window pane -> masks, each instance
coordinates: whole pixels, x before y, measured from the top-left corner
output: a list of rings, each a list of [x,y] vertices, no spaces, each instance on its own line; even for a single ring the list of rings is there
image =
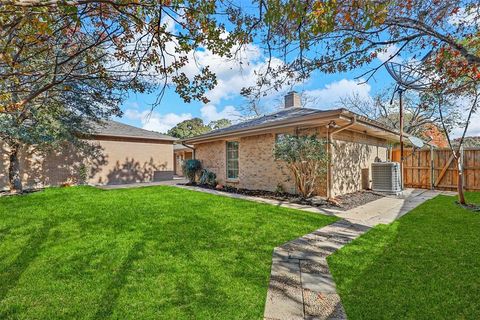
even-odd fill
[[[227,150],[226,155],[227,157],[226,161],[227,167],[227,178],[231,179],[235,179],[238,178],[238,166],[239,168],[238,161],[238,142],[227,142]]]

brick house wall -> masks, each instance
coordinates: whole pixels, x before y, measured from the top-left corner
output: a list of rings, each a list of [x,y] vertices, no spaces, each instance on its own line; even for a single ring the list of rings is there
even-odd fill
[[[203,167],[215,172],[219,183],[234,186],[239,188],[275,191],[279,185],[287,192],[296,193],[293,176],[283,162],[273,160],[273,151],[276,133],[283,133],[292,132],[291,129],[277,132],[227,140],[221,140],[196,144],[195,149],[196,158],[202,162]],[[334,135],[332,141],[333,145],[332,166],[332,195],[338,195],[361,190],[363,185],[362,176],[368,168],[368,179],[371,180],[370,166],[377,156],[383,161],[387,160],[387,144],[386,140],[346,130]],[[226,141],[239,141],[239,181],[226,181]],[[326,127],[316,127],[298,131],[301,134],[315,134],[320,137],[326,138]],[[326,186],[323,182],[317,189],[316,194],[321,195],[326,195]]]
[[[388,146],[386,140],[350,131],[343,131],[333,136],[332,143],[332,196],[354,192],[362,189],[365,184],[371,187],[371,165],[377,157],[383,161],[388,160]]]

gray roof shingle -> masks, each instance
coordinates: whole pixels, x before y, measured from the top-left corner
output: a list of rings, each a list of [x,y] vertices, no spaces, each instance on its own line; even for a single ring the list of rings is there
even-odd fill
[[[274,122],[288,119],[300,117],[313,114],[319,114],[327,112],[324,110],[305,108],[288,108],[269,114],[255,118],[242,122],[223,128],[212,131],[204,135],[223,133],[226,132],[250,128]]]
[[[362,116],[343,108],[324,110],[309,108],[305,108],[293,108],[283,109],[279,111],[245,121],[223,128],[190,138],[184,139],[187,142],[194,139],[214,137],[233,132],[238,132],[245,131],[259,127],[265,126],[286,120],[300,120],[304,117],[314,115],[321,117],[324,114],[331,114],[332,112],[340,114],[353,115],[364,122],[368,123],[384,130],[397,134],[395,130],[377,121]]]
[[[93,124],[93,135],[102,136],[120,137],[135,138],[148,139],[161,140],[174,141],[179,139],[173,137],[156,132],[143,129],[111,120],[102,122],[102,124]]]

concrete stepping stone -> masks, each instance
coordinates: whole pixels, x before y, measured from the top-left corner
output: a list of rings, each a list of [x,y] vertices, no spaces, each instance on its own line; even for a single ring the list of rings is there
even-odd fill
[[[301,284],[299,261],[294,259],[289,261],[274,261],[272,264],[271,274],[264,315],[265,318],[274,319],[304,319],[303,306],[303,294]]]

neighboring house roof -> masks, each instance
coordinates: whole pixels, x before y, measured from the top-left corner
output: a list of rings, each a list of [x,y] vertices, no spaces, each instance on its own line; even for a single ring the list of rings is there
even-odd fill
[[[392,140],[397,140],[399,133],[395,130],[386,125],[379,122],[357,114],[343,108],[331,110],[323,110],[307,108],[287,108],[279,111],[249,120],[223,128],[204,134],[182,140],[188,143],[192,143],[221,137],[230,135],[239,134],[251,131],[263,129],[276,128],[280,126],[294,126],[302,122],[311,121],[327,120],[331,119],[341,124],[341,122],[350,121],[355,118],[359,126],[363,130],[367,127],[379,133],[380,132],[386,133],[385,137],[389,137]]]
[[[102,124],[94,124],[92,136],[103,136],[125,138],[136,138],[154,140],[175,141],[179,139],[173,137],[156,132],[143,129],[111,120],[102,122]]]
[[[181,150],[190,150],[194,147],[189,146],[191,147],[188,147],[184,145],[180,144],[173,144],[175,145],[173,147],[174,151]]]

